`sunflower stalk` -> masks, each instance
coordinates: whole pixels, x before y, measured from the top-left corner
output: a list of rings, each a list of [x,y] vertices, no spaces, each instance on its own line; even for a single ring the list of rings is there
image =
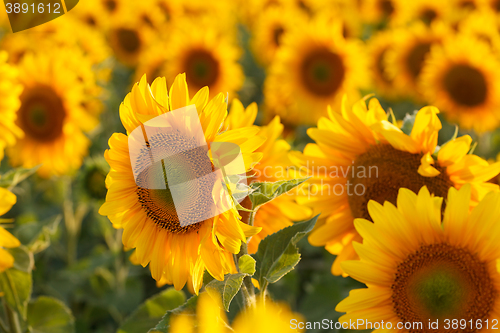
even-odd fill
[[[74,209],[72,193],[72,183],[71,178],[65,177],[63,186],[64,190],[63,196],[64,194],[63,210],[65,225],[67,233],[67,263],[70,265],[76,262],[77,254],[77,250],[78,236],[80,232],[83,219],[88,210],[87,205],[83,204],[79,205],[75,211]]]
[[[19,320],[19,317],[17,313],[9,307],[9,306],[5,301],[3,302],[5,311],[7,317],[10,330],[6,330],[7,332],[14,333],[20,333],[22,332]],[[2,327],[3,330],[6,327]]]

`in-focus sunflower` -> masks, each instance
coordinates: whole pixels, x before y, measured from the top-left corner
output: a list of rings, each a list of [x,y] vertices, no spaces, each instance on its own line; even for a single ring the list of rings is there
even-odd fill
[[[20,104],[19,97],[22,91],[22,87],[17,80],[17,70],[13,67],[7,64],[7,52],[1,50],[0,55],[0,95],[2,98],[0,109],[0,161],[4,158],[4,148],[13,146],[18,138],[23,136],[22,130],[15,124],[16,118],[16,111],[19,107]]]
[[[20,97],[21,104],[17,112],[17,124],[25,134],[23,138],[18,141],[15,147],[11,147],[6,151],[13,166],[21,166],[29,168],[42,164],[38,171],[41,176],[58,175],[64,174],[79,168],[85,155],[90,142],[84,133],[91,130],[98,124],[94,116],[82,107],[83,95],[84,90],[79,80],[72,59],[79,53],[73,53],[71,49],[59,48],[49,52],[25,55],[19,66],[19,80],[23,87],[23,91]]]
[[[263,333],[288,332],[303,332],[303,330],[297,329],[292,329],[291,323],[294,318],[298,323],[304,320],[301,315],[291,311],[288,305],[269,301],[265,302],[259,301],[254,305],[239,313],[236,317],[231,326],[228,326],[228,320],[224,312],[221,310],[222,306],[220,301],[214,299],[206,293],[201,293],[197,302],[196,314],[185,312],[175,316],[171,320],[169,333],[203,333],[207,332],[214,333],[227,333],[231,332],[242,333],[258,332]]]
[[[418,112],[410,135],[404,134],[398,127],[387,121],[387,116],[376,99],[371,99],[367,108],[364,101],[360,101],[351,109],[343,107],[341,112],[329,111],[329,118],[322,118],[318,123],[318,128],[309,128],[308,133],[317,143],[307,145],[303,153],[295,152],[291,153],[292,160],[312,177],[308,182],[312,184],[308,196],[298,199],[298,203],[303,203],[313,208],[313,214],[322,213],[322,217],[309,237],[309,242],[316,246],[324,246],[329,251],[337,256],[332,268],[332,273],[336,275],[342,274],[340,263],[345,260],[357,258],[351,241],[359,241],[360,237],[353,225],[354,218],[370,219],[367,209],[368,201],[374,200],[380,203],[387,201],[395,203],[399,188],[407,188],[416,193],[425,185],[434,195],[444,197],[451,187],[459,188],[466,183],[472,183],[473,200],[477,202],[489,191],[499,189],[496,185],[486,182],[500,172],[500,162],[490,165],[484,160],[472,154],[468,154],[472,139],[467,135],[451,140],[436,152],[438,133],[441,128],[441,122],[437,116],[438,110],[434,107],[425,107]]]
[[[0,227],[0,273],[7,269],[13,266],[14,262],[14,257],[4,248],[13,248],[17,247],[21,245],[18,239],[16,238],[1,226]],[[16,196],[5,188],[0,188],[0,216],[4,214],[10,210],[12,206],[16,203]],[[0,223],[2,223],[1,218]]]
[[[212,18],[207,26],[196,21],[184,20],[176,22],[177,31],[167,42],[168,58],[165,67],[167,82],[173,82],[178,72],[185,72],[188,85],[197,91],[206,85],[214,95],[216,91],[232,95],[241,88],[244,78],[242,67],[238,62],[240,51],[233,39],[222,33]]]
[[[418,84],[425,60],[429,55],[432,47],[442,42],[446,35],[447,29],[440,21],[430,27],[420,22],[415,22],[410,27],[406,27],[394,30],[394,47],[388,51],[385,59],[388,76],[393,80],[394,86],[401,95],[421,99],[421,95]]]
[[[169,188],[156,190],[137,185],[132,168],[127,135],[114,133],[109,140],[110,149],[105,152],[105,157],[111,168],[106,180],[108,191],[105,202],[99,210],[100,214],[108,216],[115,228],[123,228],[123,242],[126,248],[136,248],[136,260],[144,266],[150,264],[151,273],[155,280],[173,284],[176,289],[181,289],[187,282],[193,291],[197,293],[202,283],[204,268],[217,280],[223,280],[224,274],[234,270],[232,254],[239,253],[241,242],[246,242],[246,238],[259,232],[261,228],[251,227],[239,220],[238,212],[233,208],[221,214],[194,224],[184,226],[180,224]],[[225,97],[222,93],[210,100],[208,87],[202,88],[190,99],[185,73],[176,77],[168,92],[165,78],[157,78],[150,87],[145,76],[132,89],[120,107],[120,117],[128,135],[145,121],[164,113],[190,105],[196,106],[206,142],[210,145],[214,142],[231,142],[238,145],[241,149],[247,172],[260,160],[262,154],[255,151],[266,139],[258,135],[259,128],[248,127],[222,132],[222,125],[227,114],[227,107]],[[185,173],[204,172],[197,164],[184,166]],[[190,192],[186,197],[191,196],[193,201],[200,205],[205,198]],[[139,154],[136,163],[146,163],[140,159],[145,157]],[[146,174],[144,181],[151,181]]]
[[[264,89],[266,112],[279,115],[285,124],[314,124],[325,112],[326,106],[330,104],[336,106],[340,105],[343,93],[353,96],[353,100],[359,98],[358,88],[367,86],[370,76],[367,70],[367,62],[361,42],[356,40],[345,40],[342,35],[342,25],[340,21],[333,22],[319,18],[306,25],[303,29],[297,29],[284,36],[283,44],[277,53],[266,80]]]
[[[465,186],[459,190],[450,188],[443,219],[442,212],[443,198],[432,196],[425,186],[417,194],[407,189],[400,189],[396,206],[388,202],[382,204],[372,201],[367,206],[373,222],[363,219],[357,219],[354,225],[363,238],[362,244],[355,242],[355,249],[361,260],[344,262],[341,267],[352,277],[366,284],[368,288],[353,290],[347,298],[338,304],[336,310],[340,312],[348,312],[338,320],[346,322],[362,319],[367,322],[390,325],[396,330],[398,323],[407,323],[407,330],[399,326],[398,332],[490,332],[500,317],[500,275],[497,269],[500,258],[500,250],[497,241],[500,236],[498,225],[500,218],[500,192],[491,192],[470,212],[470,186]],[[435,327],[429,327],[430,321],[439,324]],[[361,324],[358,329],[370,327]]]
[[[500,121],[500,83],[497,79],[500,75],[500,64],[488,44],[470,36],[460,35],[455,38],[447,39],[442,46],[433,49],[423,70],[422,75],[421,88],[428,101],[440,108],[451,121],[457,121],[461,127],[469,129],[473,128],[477,131],[487,131],[496,128]]]
[[[267,138],[266,142],[255,151],[261,152],[263,157],[254,167],[251,174],[255,175],[248,181],[255,182],[274,182],[290,178],[288,174],[287,170],[292,164],[288,156],[291,147],[286,141],[280,138],[284,128],[277,115],[268,125],[259,127],[259,135]],[[261,240],[267,236],[289,226],[294,222],[304,220],[311,216],[311,209],[302,205],[298,205],[295,201],[296,195],[292,192],[281,196],[266,204],[260,207],[257,211],[254,218],[254,226],[262,228],[260,232],[252,237],[248,245],[248,249],[249,253],[255,253]],[[245,109],[239,100],[235,99],[232,103],[229,114],[225,121],[224,128],[231,129],[235,129],[250,126],[253,124],[257,115],[257,106],[254,102]],[[240,204],[249,210],[251,205],[249,197]],[[241,211],[240,213],[244,221],[249,219],[249,212]]]
[[[303,12],[293,7],[285,7],[271,6],[266,9],[258,16],[256,21],[253,26],[252,41],[252,49],[255,56],[262,65],[267,66],[271,64],[274,58],[275,54],[281,43],[283,35],[296,27],[304,25],[308,18]]]

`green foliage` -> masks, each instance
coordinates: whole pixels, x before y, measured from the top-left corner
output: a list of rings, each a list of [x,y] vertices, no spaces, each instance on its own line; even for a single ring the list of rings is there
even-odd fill
[[[316,223],[318,216],[317,216],[308,221],[296,223],[273,234],[268,236],[260,242],[257,253],[253,256],[257,261],[255,277],[261,286],[266,285],[269,283],[274,283],[294,268],[300,260],[300,255],[296,243],[311,231]]]
[[[61,301],[47,296],[41,296],[30,302],[28,306],[28,322],[32,333],[71,333],[75,331],[74,318],[69,309]]]
[[[181,314],[182,313],[189,313],[194,314],[196,310],[197,300],[198,302],[198,296],[193,296],[184,303],[184,304],[172,310],[167,311],[161,320],[153,329],[149,330],[149,333],[157,332],[168,333],[172,316]]]
[[[172,310],[182,305],[185,301],[185,294],[172,288],[169,288],[152,297],[147,300],[122,324],[117,333],[142,333],[146,332],[157,324],[167,311]]]
[[[49,218],[43,221],[37,222],[31,222],[25,223],[19,226],[16,230],[15,235],[21,242],[21,243],[26,245],[30,252],[35,253],[35,254],[41,252],[46,249],[50,246],[50,240],[51,236],[55,234],[61,220],[61,216],[59,214],[58,216]]]
[[[36,172],[40,166],[37,166],[32,168],[22,168],[22,167],[10,170],[1,176],[0,181],[0,187],[4,187],[10,189],[14,188],[18,184]]]
[[[0,292],[4,293],[4,298],[7,304],[18,313],[21,317],[26,318],[26,310],[32,291],[32,278],[31,274],[32,266],[32,259],[25,247],[21,246],[14,249],[10,249],[9,252],[14,256],[15,266],[0,273]]]
[[[274,182],[256,182],[251,184],[250,186],[253,191],[249,196],[252,203],[253,210],[262,205],[267,203],[291,190],[296,187],[305,182],[309,178],[303,178],[301,179],[285,180]]]

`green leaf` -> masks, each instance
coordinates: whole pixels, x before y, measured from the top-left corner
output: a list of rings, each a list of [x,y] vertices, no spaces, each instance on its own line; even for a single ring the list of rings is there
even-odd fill
[[[30,302],[28,306],[28,323],[31,327],[31,333],[70,333],[75,331],[74,320],[70,310],[60,301],[54,298],[45,296],[41,296]]]
[[[414,110],[413,114],[406,114],[403,120],[403,123],[401,129],[405,134],[410,135],[411,132],[415,121],[416,116],[418,111]]]
[[[185,296],[183,292],[175,290],[174,288],[169,288],[150,298],[143,303],[123,324],[116,333],[145,333],[159,322],[167,311],[172,310],[182,305],[185,301]]]
[[[264,238],[260,243],[257,252],[254,256],[256,260],[256,271],[254,277],[259,281],[260,287],[269,283],[274,283],[293,269],[300,260],[300,255],[296,243],[312,230],[317,220],[317,216],[308,221],[295,223],[292,225]]]
[[[6,249],[14,258],[14,264],[13,268],[23,272],[30,273],[34,264],[33,256],[30,253],[25,246],[22,245],[16,248]]]
[[[198,299],[198,296],[194,295],[189,299],[182,305],[172,310],[167,311],[164,315],[160,322],[153,328],[149,330],[149,333],[157,332],[168,333],[170,325],[170,320],[173,315],[177,315],[183,313],[192,313],[194,316]]]
[[[238,261],[239,271],[246,274],[247,274],[251,276],[255,273],[256,267],[256,262],[254,258],[247,254],[241,256]]]
[[[22,168],[22,167],[11,170],[1,176],[0,181],[0,187],[5,187],[9,189],[9,190],[15,187],[19,183],[30,176],[36,172],[41,165],[39,165],[32,168]]]
[[[26,309],[32,290],[32,274],[13,268],[12,268],[0,273],[0,292],[4,292],[4,298],[11,308],[20,314],[22,318],[26,318]]]
[[[50,244],[50,237],[55,234],[61,220],[61,216],[57,215],[40,222],[31,222],[25,223],[19,226],[15,231],[15,236],[20,240],[22,244],[26,244],[29,250],[34,253],[38,253],[46,249]]]
[[[291,190],[306,181],[309,178],[303,178],[301,179],[285,180],[274,182],[255,182],[250,185],[252,192],[249,196],[252,203],[253,210],[254,209],[266,203],[271,201],[281,195]]]
[[[223,281],[214,280],[205,286],[205,289],[209,295],[213,298],[217,299],[221,299],[223,307],[227,311],[229,311],[229,307],[231,302],[240,289],[243,282],[243,278],[249,274],[243,273],[237,273],[235,274],[226,274]]]

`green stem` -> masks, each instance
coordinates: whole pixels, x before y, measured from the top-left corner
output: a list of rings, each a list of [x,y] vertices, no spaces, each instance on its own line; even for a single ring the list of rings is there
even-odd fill
[[[10,308],[6,302],[4,302],[4,306],[8,321],[11,333],[22,333],[21,329],[18,314]]]
[[[86,206],[79,207],[77,214],[75,214],[73,202],[72,191],[72,183],[71,178],[67,177],[63,180],[64,182],[64,193],[63,212],[65,225],[67,233],[67,261],[69,266],[76,262],[77,256],[77,252],[78,236],[80,232],[81,227],[81,223],[86,212],[87,208]]]
[[[3,321],[4,320],[0,319],[0,327],[1,331],[5,333],[9,333],[9,330],[7,326]]]

